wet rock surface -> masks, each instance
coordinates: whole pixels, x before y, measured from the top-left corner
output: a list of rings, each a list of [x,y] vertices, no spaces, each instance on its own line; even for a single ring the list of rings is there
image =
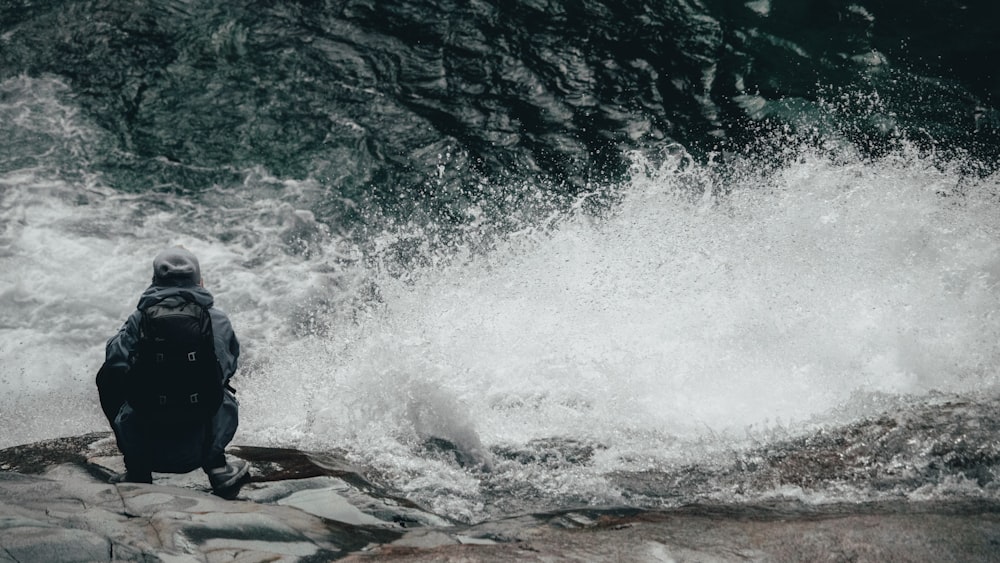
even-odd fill
[[[154,474],[154,484],[107,484],[107,476],[123,468],[111,437],[102,433],[17,446],[0,452],[0,561],[327,561],[331,560],[466,561],[515,560],[538,561],[818,561],[1000,561],[1000,503],[989,499],[913,500],[809,505],[787,500],[732,504],[701,503],[666,509],[612,508],[561,509],[470,524],[457,523],[392,495],[336,453],[313,454],[290,449],[235,447],[229,453],[252,463],[251,479],[233,501],[211,495],[206,478],[199,471],[184,475]]]
[[[990,396],[966,399],[943,395],[920,403],[887,410],[882,414],[835,428],[824,428],[810,434],[782,439],[768,439],[759,447],[731,452],[724,463],[680,466],[645,472],[619,472],[611,477],[626,498],[635,503],[699,502],[705,499],[718,499],[722,494],[750,501],[771,498],[776,490],[793,490],[805,496],[835,498],[853,498],[863,501],[886,500],[928,500],[945,497],[997,498],[1000,488],[1000,398]]]

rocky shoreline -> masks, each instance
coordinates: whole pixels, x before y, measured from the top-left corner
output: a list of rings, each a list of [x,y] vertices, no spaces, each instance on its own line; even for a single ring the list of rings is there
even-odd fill
[[[336,454],[312,454],[290,449],[235,447],[229,453],[252,462],[252,479],[232,501],[211,495],[203,474],[156,475],[154,484],[106,484],[108,474],[120,469],[121,461],[108,434],[91,434],[0,450],[0,561],[32,562],[119,561],[328,561],[332,560],[473,561],[1000,561],[1000,502],[978,499],[915,502],[898,500],[874,503],[812,505],[783,501],[742,504],[695,504],[660,511],[617,507],[565,509],[522,515],[469,525],[450,520],[385,492]]]

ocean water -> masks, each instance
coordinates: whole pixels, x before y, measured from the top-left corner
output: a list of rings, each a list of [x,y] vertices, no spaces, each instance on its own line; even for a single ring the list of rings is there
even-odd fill
[[[918,9],[901,24],[893,1],[796,9],[791,3],[407,2],[267,6],[250,3],[6,3],[0,17],[0,447],[106,429],[93,382],[104,348],[149,282],[152,257],[165,245],[184,244],[200,257],[207,286],[233,321],[245,351],[235,383],[242,406],[238,443],[344,452],[388,487],[443,514],[470,521],[537,508],[585,504],[661,505],[693,498],[664,484],[658,494],[636,495],[621,475],[675,475],[684,468],[716,468],[760,447],[793,451],[795,439],[818,438],[887,413],[912,413],[951,400],[989,411],[1000,381],[1000,198],[995,77],[982,64],[998,47],[976,24],[996,9],[982,3]],[[899,494],[997,496],[998,443],[986,433],[975,478],[961,466],[921,477]],[[745,481],[760,495],[792,494],[818,502],[875,498],[884,491],[873,482],[799,489]],[[733,501],[743,497],[720,483],[711,498]],[[952,435],[934,424],[910,442]]]

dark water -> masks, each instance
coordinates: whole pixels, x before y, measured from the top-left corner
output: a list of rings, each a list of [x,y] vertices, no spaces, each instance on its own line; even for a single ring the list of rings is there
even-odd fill
[[[998,5],[992,2],[814,1],[411,1],[300,2],[0,2],[0,388],[1,446],[104,429],[92,384],[106,338],[118,328],[148,280],[148,260],[165,244],[184,243],[201,257],[207,284],[232,317],[246,349],[240,373],[241,443],[347,452],[397,492],[464,521],[550,506],[614,503],[641,506],[788,495],[818,502],[884,498],[995,497],[998,474],[994,418],[1000,373],[1000,147]]]
[[[214,184],[239,184],[252,168],[280,178],[314,179],[319,187],[301,203],[329,222],[368,222],[381,213],[404,220],[424,213],[448,222],[461,221],[469,205],[486,203],[508,212],[527,206],[525,190],[510,190],[511,180],[528,179],[541,191],[563,197],[626,177],[625,151],[638,149],[655,155],[675,141],[704,160],[713,155],[754,151],[761,132],[790,127],[805,137],[853,144],[866,153],[883,153],[905,137],[931,150],[977,155],[982,166],[992,167],[997,155],[999,78],[992,63],[1000,53],[992,22],[1000,20],[1000,9],[992,2],[803,2],[768,0],[753,2],[342,1],[338,2],[4,2],[1,13],[0,78],[55,76],[70,87],[66,93],[98,127],[98,139],[84,147],[86,159],[73,159],[116,189],[129,192],[163,190],[195,194]],[[30,165],[38,158],[7,147],[0,162],[3,172]],[[71,175],[74,162],[59,162]]]

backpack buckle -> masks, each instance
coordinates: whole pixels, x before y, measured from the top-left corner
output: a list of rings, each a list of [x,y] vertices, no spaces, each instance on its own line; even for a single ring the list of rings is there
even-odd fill
[[[163,395],[159,395],[159,405],[164,407],[167,403],[167,396]]]
[[[189,362],[195,362],[196,360],[196,353],[197,352],[193,351],[187,354],[187,358]]]
[[[197,404],[199,401],[199,395],[198,393],[194,393],[189,396],[189,400],[191,404]]]

